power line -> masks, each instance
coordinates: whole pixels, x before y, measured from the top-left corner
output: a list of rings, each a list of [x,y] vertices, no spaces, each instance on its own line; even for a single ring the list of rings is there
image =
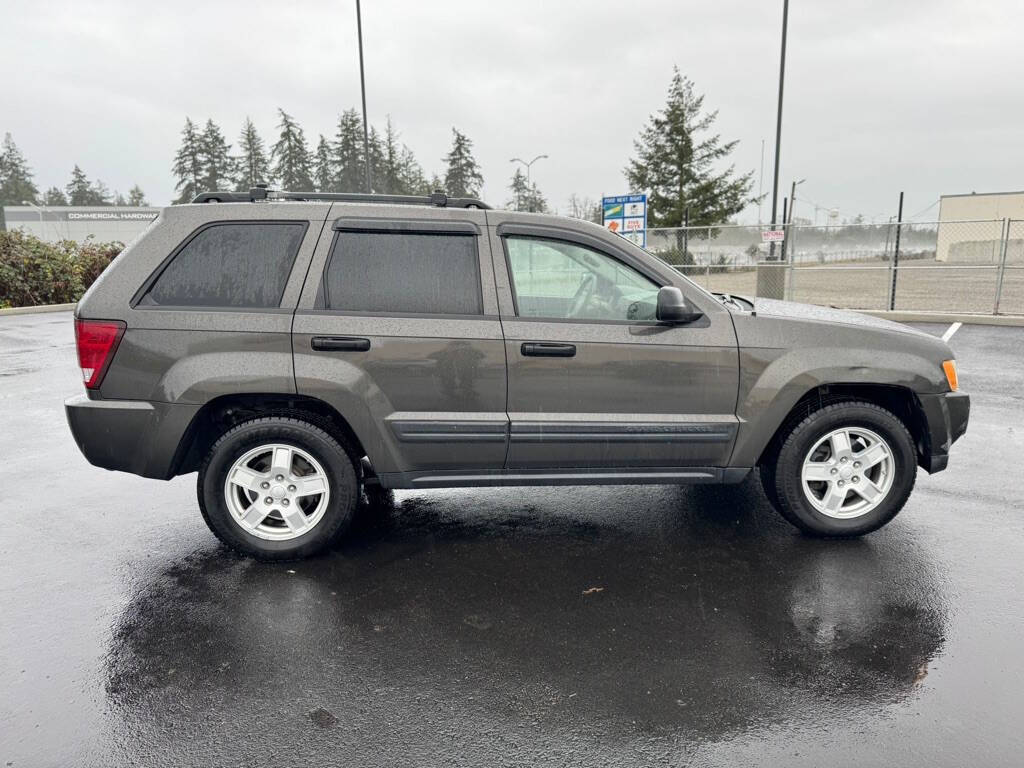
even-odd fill
[[[937,199],[928,206],[917,213],[909,217],[909,220],[913,220],[926,213],[932,209],[939,204],[940,200],[941,199]]]

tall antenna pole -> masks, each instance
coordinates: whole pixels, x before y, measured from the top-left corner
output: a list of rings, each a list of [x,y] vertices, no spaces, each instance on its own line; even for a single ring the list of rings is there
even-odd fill
[[[364,141],[365,171],[365,193],[372,193],[371,178],[370,151],[368,132],[368,122],[366,104],[366,96],[364,63],[360,0],[356,0],[357,22],[360,73],[362,104],[362,110]]]
[[[783,18],[781,46],[777,117],[775,153],[771,219],[772,229],[776,229],[777,217],[777,202],[779,178],[779,169],[783,104],[784,81],[788,17],[788,0],[783,0]]]

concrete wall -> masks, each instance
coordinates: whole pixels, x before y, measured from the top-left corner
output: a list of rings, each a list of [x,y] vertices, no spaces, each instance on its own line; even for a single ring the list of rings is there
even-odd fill
[[[90,207],[77,206],[57,207],[5,206],[3,210],[7,230],[20,229],[50,243],[64,239],[82,241],[91,236],[97,242],[119,241],[128,243],[144,230],[162,209],[153,207],[118,207],[112,206]]]
[[[1003,218],[1024,220],[1024,192],[1010,192],[1008,193],[949,195],[940,197],[940,207],[936,254],[936,260],[960,263],[997,263],[1000,257],[1002,224]]]

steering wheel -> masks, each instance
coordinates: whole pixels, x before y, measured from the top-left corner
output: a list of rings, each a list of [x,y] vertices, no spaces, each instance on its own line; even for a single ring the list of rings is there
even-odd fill
[[[582,311],[593,294],[597,283],[596,276],[592,273],[584,274],[574,295],[568,313],[568,317],[577,317]]]

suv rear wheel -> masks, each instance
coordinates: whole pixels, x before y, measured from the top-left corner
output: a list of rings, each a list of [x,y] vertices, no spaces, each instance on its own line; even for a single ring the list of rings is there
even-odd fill
[[[787,520],[806,533],[819,536],[846,537],[861,535],[883,526],[901,510],[913,488],[916,474],[916,453],[913,440],[905,425],[893,414],[881,407],[867,402],[845,401],[832,404],[811,413],[791,427],[782,437],[776,452],[761,465],[761,479],[769,499]]]
[[[236,550],[263,560],[287,560],[309,556],[323,549],[349,525],[359,496],[359,480],[351,454],[336,438],[319,427],[296,418],[264,417],[242,423],[225,432],[214,444],[200,469],[197,486],[197,495],[204,519],[217,537]]]

